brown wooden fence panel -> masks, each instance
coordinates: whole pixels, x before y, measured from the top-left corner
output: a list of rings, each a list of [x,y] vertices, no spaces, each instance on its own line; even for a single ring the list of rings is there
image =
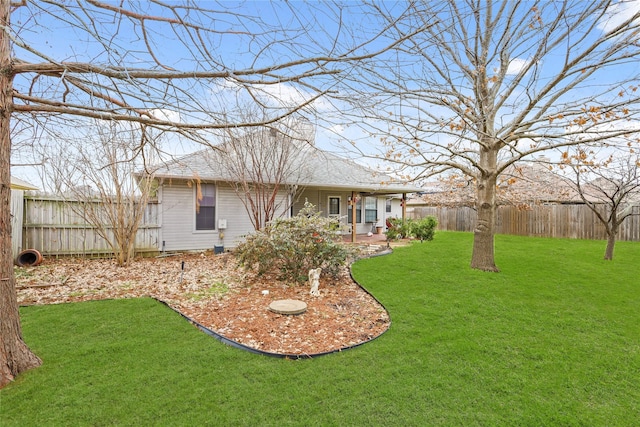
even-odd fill
[[[601,240],[606,238],[605,228],[599,220],[594,212],[585,205],[540,205],[528,210],[521,210],[514,206],[500,206],[497,211],[496,222],[496,233],[501,234],[546,237]],[[477,217],[475,209],[465,207],[454,208],[440,207],[423,207],[413,206],[408,208],[407,212],[408,218],[417,219],[432,216],[438,218],[438,229],[454,231],[472,231]],[[640,206],[633,206],[633,215],[623,222],[617,240],[640,241]]]
[[[65,200],[54,196],[38,195],[27,195],[24,200],[25,205],[24,212],[22,243],[22,248],[36,249],[44,255],[51,256],[67,256],[71,255],[88,256],[112,256],[113,252],[105,239],[98,234],[96,227],[90,224],[78,213],[84,202]],[[160,230],[158,205],[154,200],[148,203],[144,218],[136,234],[135,251],[139,254],[158,251]]]

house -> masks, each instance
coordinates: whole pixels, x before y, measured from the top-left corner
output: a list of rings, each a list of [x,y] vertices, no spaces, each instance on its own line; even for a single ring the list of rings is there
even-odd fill
[[[10,178],[11,200],[10,206],[11,216],[12,244],[12,258],[15,259],[22,250],[22,230],[24,210],[24,191],[33,190],[37,190],[37,188],[27,182],[12,176]]]
[[[247,201],[239,187],[238,171],[234,171],[223,154],[225,147],[221,145],[210,149],[202,150],[162,164],[152,170],[158,183],[157,192],[160,228],[159,249],[163,251],[200,250],[218,247],[233,248],[249,233],[255,230],[243,202]],[[383,231],[386,219],[390,217],[404,217],[402,201],[408,193],[417,192],[419,188],[394,181],[391,177],[305,143],[300,145],[298,153],[290,158],[290,172],[279,187],[277,194],[279,211],[275,213],[275,217],[289,217],[297,214],[307,201],[315,206],[325,216],[338,218],[355,240],[355,235]],[[251,155],[242,161],[251,162]],[[269,184],[269,178],[259,177]]]

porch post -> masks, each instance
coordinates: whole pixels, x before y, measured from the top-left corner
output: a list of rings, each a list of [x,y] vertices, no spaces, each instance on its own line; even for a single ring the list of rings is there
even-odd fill
[[[406,193],[403,193],[402,196],[402,200],[401,204],[402,208],[402,218],[403,224],[406,220],[406,206],[407,198]]]
[[[350,204],[352,212],[351,211],[352,219],[352,224],[351,239],[352,243],[356,243],[357,242],[356,221],[356,207],[357,203],[356,198],[356,192],[352,191],[351,199]]]

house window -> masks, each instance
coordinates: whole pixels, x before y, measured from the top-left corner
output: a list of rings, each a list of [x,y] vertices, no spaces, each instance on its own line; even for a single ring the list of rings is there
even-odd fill
[[[356,204],[355,208],[356,210],[356,223],[361,223],[362,219],[361,217],[362,209],[362,203],[361,198],[358,198]],[[353,215],[353,205],[350,205],[349,210],[348,219],[348,223],[352,223]]]
[[[340,197],[329,197],[329,216],[331,217],[340,215]]]
[[[392,204],[391,199],[387,199],[385,205],[386,214],[387,213],[391,213],[392,211]]]
[[[378,218],[377,211],[377,199],[373,197],[365,197],[365,223],[371,223],[376,222]]]
[[[215,184],[198,184],[196,191],[196,230],[215,230]]]

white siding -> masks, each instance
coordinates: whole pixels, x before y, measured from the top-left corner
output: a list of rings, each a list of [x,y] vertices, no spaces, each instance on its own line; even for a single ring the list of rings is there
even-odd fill
[[[226,249],[235,247],[243,240],[243,236],[254,231],[254,228],[244,206],[233,189],[226,184],[219,184],[218,187],[216,213],[218,219],[226,219],[227,223],[227,229],[223,230],[224,239],[220,239],[220,244],[224,245]]]
[[[294,201],[293,211],[293,215],[297,215],[300,210],[304,207],[305,202],[308,202],[312,204],[320,211],[326,211],[326,206],[321,205],[320,196],[320,191],[316,190],[305,189]]]
[[[377,216],[378,220],[375,225],[377,227],[383,227],[385,226],[386,216],[386,197],[378,197],[377,200]]]
[[[204,232],[195,230],[195,189],[183,182],[173,180],[164,184],[162,188],[162,200],[161,204],[162,220],[162,240],[160,249],[165,251],[211,249],[218,244],[218,230]]]
[[[387,213],[387,218],[402,218],[402,200],[398,198],[394,198],[391,202],[391,213]]]
[[[243,204],[231,187],[224,183],[216,183],[216,230],[206,231],[195,231],[195,189],[183,182],[173,180],[164,184],[162,190],[162,240],[160,249],[165,251],[198,250],[212,249],[216,246],[223,246],[227,249],[236,247],[243,239],[245,235],[254,231],[253,226]],[[223,230],[218,229],[219,220],[226,220],[227,228]],[[285,200],[289,197],[284,193],[281,197]],[[287,205],[286,200],[283,206]]]

